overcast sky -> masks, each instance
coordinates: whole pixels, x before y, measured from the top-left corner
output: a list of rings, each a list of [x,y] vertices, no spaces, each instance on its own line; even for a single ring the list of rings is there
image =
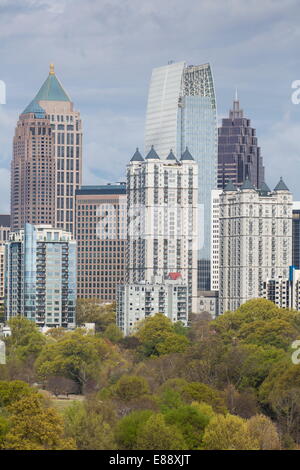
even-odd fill
[[[58,77],[82,116],[84,127],[84,184],[96,184],[125,180],[125,166],[138,145],[143,151],[145,115],[148,89],[152,68],[167,64],[169,60],[179,61],[184,60],[189,64],[210,63],[213,69],[219,118],[227,114],[237,86],[242,108],[256,130],[266,169],[266,181],[272,189],[281,175],[294,194],[294,199],[300,199],[300,106],[291,103],[292,82],[300,78],[300,0],[160,0],[0,0],[0,79],[5,81],[7,88],[7,104],[0,107],[0,212],[9,212],[9,170],[14,129],[18,116],[32,99],[48,75],[49,63],[53,62]]]

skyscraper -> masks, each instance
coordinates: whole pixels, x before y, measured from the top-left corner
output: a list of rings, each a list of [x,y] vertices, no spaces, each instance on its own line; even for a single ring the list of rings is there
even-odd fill
[[[81,185],[82,175],[82,126],[79,112],[74,110],[73,104],[55,74],[53,64],[51,64],[49,74],[36,96],[23,113],[29,121],[28,125],[29,129],[33,115],[37,121],[43,117],[51,129],[51,138],[52,150],[49,140],[48,147],[37,149],[42,156],[42,150],[49,152],[55,161],[55,175],[54,186],[55,190],[54,201],[54,221],[50,220],[50,214],[49,201],[44,201],[45,212],[49,213],[48,218],[45,223],[51,223],[60,228],[74,233],[75,225],[75,190]],[[16,134],[15,143],[17,153],[26,152],[27,158],[31,158],[30,154],[31,150],[19,141],[19,135]],[[20,223],[15,223],[15,218],[12,211],[12,225],[15,229],[23,227],[25,216],[19,215]],[[16,177],[16,186],[22,177],[22,168],[17,167],[15,171]],[[22,193],[18,196],[12,184],[12,205],[16,197],[22,198]],[[31,204],[35,201],[36,196],[34,191],[30,192]],[[40,219],[34,220],[25,220],[32,223],[43,223]],[[19,133],[24,132],[21,122]],[[48,188],[45,194],[50,194]],[[25,182],[25,195],[27,189]]]
[[[36,101],[32,101],[26,108],[21,115],[18,121],[13,142],[13,158],[11,164],[11,227],[12,231],[22,229],[26,223],[39,224],[53,224],[55,217],[55,161],[53,144],[54,142],[54,137],[49,118],[46,115],[45,110],[40,107]]]
[[[182,154],[187,146],[198,165],[198,202],[201,210],[199,225],[200,249],[198,255],[198,289],[205,290],[210,290],[210,246],[211,190],[216,188],[217,182],[217,135],[216,104],[213,80],[210,65],[187,66],[184,62],[180,62],[153,69],[149,91],[146,120],[145,139],[145,149],[147,153],[153,144],[159,156],[165,159],[171,148],[178,155]]]
[[[10,215],[0,215],[0,304],[3,304],[4,300],[4,289],[5,269],[5,243],[8,242],[9,238],[10,228]]]
[[[126,212],[126,183],[95,186],[84,186],[76,190],[76,229],[77,251],[77,287],[78,297],[85,298],[96,298],[101,301],[111,302],[116,300],[116,285],[125,281],[127,236],[126,225],[127,221]]]
[[[137,149],[127,167],[127,192],[128,240],[127,283],[135,284],[141,281],[152,282],[153,276],[160,276],[165,280],[171,272],[180,273],[183,281],[188,284],[189,312],[196,311],[197,285],[197,255],[198,215],[197,211],[198,189],[198,166],[187,148],[178,161],[172,151],[167,157],[162,160],[152,147],[144,159]]]
[[[298,201],[294,201],[293,204],[292,216],[293,218],[293,231],[292,233],[293,245],[292,252],[293,250],[292,264],[298,271],[300,268],[300,202]]]
[[[19,315],[23,316],[33,321],[39,326],[57,327],[56,326],[75,327],[76,283],[76,243],[72,238],[71,234],[47,225],[34,226],[26,223],[24,229],[10,234],[10,240],[6,245],[5,262],[6,266],[5,289],[5,312],[6,320]]]
[[[256,188],[260,188],[264,180],[264,171],[263,162],[260,149],[257,144],[256,130],[251,127],[250,119],[244,117],[242,108],[240,110],[240,103],[236,92],[233,108],[229,113],[229,117],[222,119],[222,125],[218,130],[218,188],[223,189],[230,180],[237,186],[241,186],[247,177]]]
[[[247,178],[239,190],[231,182],[226,185],[220,196],[220,253],[219,282],[220,314],[228,310],[234,310],[249,299],[260,297],[261,289],[264,281],[280,277],[287,278],[292,259],[292,195],[281,178],[272,192],[264,182],[258,191]]]

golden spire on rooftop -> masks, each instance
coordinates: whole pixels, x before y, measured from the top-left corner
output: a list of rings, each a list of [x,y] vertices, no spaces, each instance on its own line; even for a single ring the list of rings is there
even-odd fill
[[[54,69],[54,65],[52,62],[50,65],[50,69],[49,73],[50,75],[54,75],[55,74]]]

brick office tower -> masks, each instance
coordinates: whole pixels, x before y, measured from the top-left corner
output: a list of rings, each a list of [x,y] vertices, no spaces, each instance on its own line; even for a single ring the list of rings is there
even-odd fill
[[[251,127],[250,119],[244,117],[243,111],[240,107],[240,104],[236,93],[235,99],[233,103],[233,108],[229,113],[229,117],[222,120],[222,125],[218,130],[218,188],[223,189],[230,180],[239,188],[248,177],[253,186],[259,189],[264,181],[264,168],[260,150],[257,144],[256,130]]]
[[[126,254],[127,241],[126,226],[126,183],[95,186],[83,186],[76,191],[76,229],[77,251],[77,275],[78,297],[85,298],[95,298],[100,301],[111,302],[116,300],[116,285],[124,282],[125,276]]]
[[[49,119],[47,118],[44,108],[43,110],[34,99],[27,107],[20,116],[15,132],[13,143],[13,157],[11,165],[11,227],[12,231],[22,229],[26,223],[35,224],[53,224],[55,215],[55,162],[53,144],[54,138]]]

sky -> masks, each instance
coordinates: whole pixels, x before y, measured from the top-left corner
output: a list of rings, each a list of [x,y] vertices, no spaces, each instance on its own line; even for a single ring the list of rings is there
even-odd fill
[[[272,189],[282,175],[295,200],[300,200],[300,104],[292,104],[292,82],[300,79],[300,55],[298,50],[300,42],[300,4],[298,0],[137,0],[0,0],[0,79],[6,83],[6,104],[0,104],[0,213],[8,213],[10,202],[10,166],[14,130],[19,115],[33,98],[48,75],[50,63],[54,63],[57,76],[72,99],[76,110],[80,110],[84,125],[83,184],[99,184],[124,180],[126,166],[137,146],[144,151],[144,131],[148,89],[152,68],[167,64],[171,60],[197,65],[209,62],[213,72],[219,121],[228,114],[237,87],[241,106],[257,131],[258,142],[263,156],[267,183]]]

